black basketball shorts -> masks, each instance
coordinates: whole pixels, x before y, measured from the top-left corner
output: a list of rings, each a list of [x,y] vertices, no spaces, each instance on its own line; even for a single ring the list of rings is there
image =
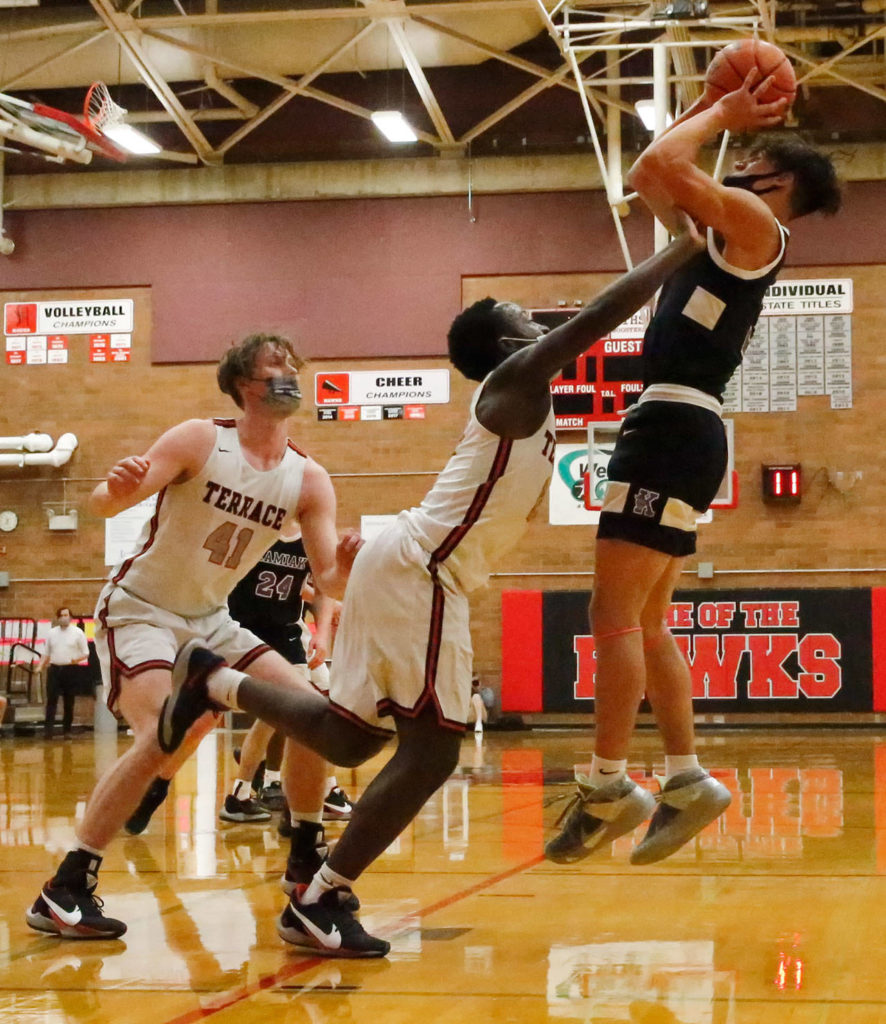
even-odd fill
[[[627,540],[675,556],[691,555],[696,549],[696,517],[708,509],[722,482],[728,456],[725,428],[719,415],[709,409],[683,402],[653,400],[639,403],[631,408],[622,424],[607,471],[609,482],[601,513],[597,537]]]

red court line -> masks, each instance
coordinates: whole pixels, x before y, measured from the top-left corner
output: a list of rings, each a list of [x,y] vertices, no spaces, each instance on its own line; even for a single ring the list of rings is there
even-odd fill
[[[283,981],[321,965],[334,962],[335,958],[317,956],[282,968],[274,973],[261,978],[256,982],[242,988],[219,994],[215,1003],[211,1006],[197,1007],[167,1021],[166,1024],[190,1024],[210,1017],[244,1000],[261,991],[274,987]],[[539,854],[529,860],[440,900],[419,911],[418,917],[423,918],[499,883],[544,861],[544,854]],[[384,930],[383,934],[395,933],[402,924],[414,915],[410,915]]]

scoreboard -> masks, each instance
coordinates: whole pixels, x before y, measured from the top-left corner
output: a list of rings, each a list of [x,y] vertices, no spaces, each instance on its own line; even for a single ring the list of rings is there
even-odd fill
[[[637,400],[642,390],[642,364],[643,336],[650,317],[649,307],[645,307],[607,336],[598,340],[583,354],[567,366],[550,384],[557,427],[563,429],[582,429],[591,421],[620,420],[625,410]],[[536,321],[554,329],[581,311],[576,307],[560,307],[555,309],[534,309],[530,311]]]

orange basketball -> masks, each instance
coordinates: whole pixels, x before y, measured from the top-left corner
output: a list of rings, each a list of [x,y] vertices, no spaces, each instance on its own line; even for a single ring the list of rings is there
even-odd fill
[[[796,95],[796,80],[793,68],[786,54],[778,47],[768,42],[754,38],[746,38],[728,45],[717,53],[707,70],[705,78],[705,95],[711,104],[724,95],[740,88],[751,69],[756,66],[761,74],[760,82],[772,75],[774,80],[762,95],[763,102],[773,102],[786,97],[789,107]]]

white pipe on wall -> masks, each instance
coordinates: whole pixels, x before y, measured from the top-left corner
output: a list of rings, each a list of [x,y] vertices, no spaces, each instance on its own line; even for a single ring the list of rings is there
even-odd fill
[[[75,435],[71,433],[66,433],[60,436],[53,450],[35,453],[11,454],[0,454],[0,467],[14,466],[20,468],[33,465],[47,465],[58,467],[68,462],[78,445],[78,441]]]
[[[47,452],[53,448],[53,440],[49,434],[33,432],[24,436],[0,437],[0,449],[24,450],[31,452]]]

